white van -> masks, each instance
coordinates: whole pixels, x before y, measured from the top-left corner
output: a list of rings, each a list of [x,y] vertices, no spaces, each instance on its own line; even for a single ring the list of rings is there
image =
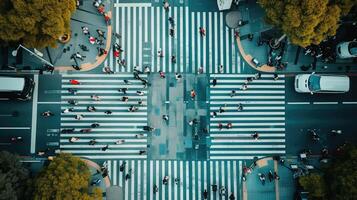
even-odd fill
[[[349,91],[350,87],[350,80],[348,76],[342,75],[320,75],[313,73],[311,74],[304,74],[296,75],[295,80],[295,91],[301,93],[312,93],[310,94],[317,93],[344,93]]]
[[[343,42],[338,44],[336,48],[336,51],[339,58],[343,59],[348,58],[352,58],[357,57],[357,41],[351,41],[349,42]]]
[[[3,100],[28,100],[32,98],[33,91],[35,83],[34,82],[31,78],[25,77],[5,76],[0,75],[0,99]]]

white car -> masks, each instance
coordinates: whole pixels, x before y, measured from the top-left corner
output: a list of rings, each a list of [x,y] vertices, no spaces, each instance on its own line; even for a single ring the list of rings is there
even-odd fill
[[[350,80],[348,76],[342,75],[320,75],[313,73],[311,74],[304,74],[296,75],[295,80],[295,91],[301,93],[312,93],[310,94],[317,93],[344,93],[349,91],[350,87]]]
[[[343,42],[338,44],[336,49],[338,57],[343,59],[348,58],[352,58],[357,57],[357,41],[352,41],[348,42]]]

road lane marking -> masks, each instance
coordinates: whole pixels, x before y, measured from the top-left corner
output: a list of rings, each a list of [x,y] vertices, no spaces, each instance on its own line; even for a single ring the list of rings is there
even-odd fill
[[[342,104],[357,104],[357,102],[342,102]]]
[[[32,118],[31,141],[30,153],[35,153],[36,139],[37,121],[37,112],[38,94],[39,77],[38,75],[34,75],[35,89],[34,87],[33,96],[32,113]]]
[[[27,130],[31,129],[31,127],[0,127],[0,130]]]
[[[152,4],[150,3],[116,3],[115,2],[114,7],[151,7]]]
[[[338,104],[338,102],[313,102],[313,104],[317,105],[321,105],[334,104]]]
[[[60,104],[63,102],[37,102],[37,104]]]
[[[287,104],[294,105],[307,105],[311,103],[309,102],[287,102]]]

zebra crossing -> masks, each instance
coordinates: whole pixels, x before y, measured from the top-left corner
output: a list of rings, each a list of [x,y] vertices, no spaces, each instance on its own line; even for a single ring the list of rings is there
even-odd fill
[[[139,150],[145,151],[147,147],[147,134],[143,130],[143,126],[147,126],[147,92],[140,81],[134,79],[132,74],[62,74],[61,109],[74,108],[73,112],[61,113],[61,130],[66,129],[75,128],[74,132],[70,133],[61,133],[60,140],[60,148],[62,152],[68,152],[78,156],[85,157],[91,159],[144,159],[148,157],[144,154],[139,156]],[[129,113],[128,109],[132,104],[139,107],[138,111]],[[68,82],[73,79],[78,80],[81,84],[79,85],[72,85]],[[119,88],[128,88],[127,95],[117,91]],[[86,106],[95,106],[96,112],[89,112]],[[91,95],[99,95],[100,101],[91,100]],[[74,100],[78,102],[78,105],[69,105],[68,100]],[[70,88],[77,90],[77,94],[70,94],[68,90]],[[91,124],[96,122],[101,126],[92,129]],[[79,120],[75,119],[75,115],[83,115],[83,119]],[[80,140],[73,142],[68,141],[74,136]],[[143,91],[145,95],[141,96],[136,94],[136,91]],[[91,128],[91,131],[86,133],[79,130],[83,129],[87,129]],[[93,145],[89,145],[90,140],[94,139],[97,143]],[[127,102],[122,101],[122,96],[128,96]],[[103,152],[102,148],[109,144],[109,148]],[[115,144],[119,140],[124,140],[123,144]],[[125,84],[123,80],[129,80],[129,85]],[[109,115],[104,112],[108,110],[112,111]],[[143,101],[142,105],[138,106],[138,101]],[[146,78],[146,75],[142,75],[141,78]]]
[[[280,74],[278,80],[273,80],[273,75],[263,74],[260,79],[248,83],[248,90],[243,90],[239,88],[247,81],[247,77],[254,77],[254,74],[241,74],[237,75],[229,74],[215,74],[210,76],[210,109],[211,115],[210,120],[210,135],[211,139],[210,152],[210,160],[219,160],[252,159],[256,156],[257,158],[279,154],[285,154],[285,84],[284,76]],[[260,135],[257,140],[252,138],[252,134],[256,132]],[[225,127],[227,123],[232,123],[232,128],[228,129]],[[212,82],[215,77],[217,81],[217,85],[213,86]],[[241,102],[243,109],[238,112],[238,106]],[[235,96],[231,97],[231,90],[236,90]],[[219,123],[224,126],[220,131]],[[219,113],[220,108],[224,109],[224,112]],[[216,118],[212,114],[213,112],[217,112]]]
[[[212,192],[211,185],[215,184],[219,187],[224,186],[227,190],[226,195],[233,193],[238,200],[240,195],[242,161],[193,161],[171,160],[107,160],[109,175],[112,185],[117,185],[123,188],[125,200],[154,200],[165,200],[178,199],[189,200],[202,199],[203,191],[207,188],[209,199],[224,199],[224,197],[220,197],[218,192]],[[169,180],[167,185],[162,185],[163,176],[169,176]],[[125,162],[126,164],[125,169],[120,172],[120,166]],[[131,172],[131,178],[125,180],[125,175]],[[154,194],[153,189],[155,184],[159,190]]]
[[[120,3],[117,1],[114,6],[114,32],[121,34],[121,39],[117,38],[115,42],[121,45],[124,51],[120,57],[126,59],[127,67],[120,66],[114,57],[112,48],[108,58],[105,62],[105,66],[109,66],[114,72],[131,72],[134,66],[150,66],[153,72],[161,71],[166,72],[197,73],[201,66],[204,73],[218,73],[218,66],[223,65],[225,73],[241,73],[243,67],[238,50],[235,44],[234,35],[234,31],[225,26],[224,19],[224,14],[221,12],[191,12],[188,6],[172,6],[167,13],[162,6],[156,6],[149,3]],[[173,17],[175,21],[175,37],[170,37],[169,32],[170,24],[168,20],[169,17]],[[206,37],[201,37],[199,33],[199,27],[205,28],[206,32]],[[158,57],[157,53],[161,49],[165,57]],[[172,55],[176,57],[176,63],[171,62]]]

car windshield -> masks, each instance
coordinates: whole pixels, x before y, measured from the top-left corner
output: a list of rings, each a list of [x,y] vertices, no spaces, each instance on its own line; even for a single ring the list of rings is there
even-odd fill
[[[315,91],[319,91],[321,89],[320,86],[320,81],[321,77],[319,75],[315,75],[314,74],[310,75],[308,82],[308,86],[310,91],[314,92]]]
[[[357,54],[357,42],[350,42],[348,46],[349,53],[352,55],[356,56]]]

